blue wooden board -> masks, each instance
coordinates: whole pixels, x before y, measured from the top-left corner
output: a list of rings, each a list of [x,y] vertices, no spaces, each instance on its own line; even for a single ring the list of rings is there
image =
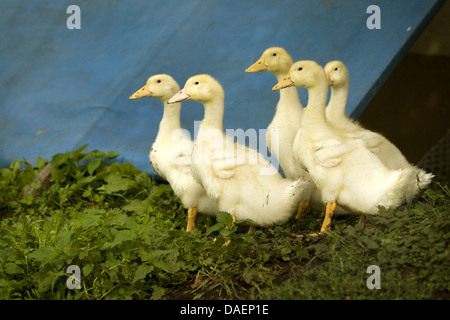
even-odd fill
[[[222,83],[226,93],[224,128],[265,129],[273,116],[279,93],[270,91],[277,79],[269,73],[248,74],[243,71],[259,58],[263,51],[270,46],[283,46],[295,60],[312,59],[323,65],[330,60],[340,59],[348,66],[351,78],[347,114],[357,118],[404,54],[443,4],[444,0],[399,0],[395,1],[353,0],[281,0],[277,1],[259,0],[238,1],[200,0],[169,1],[165,0],[140,1],[134,0],[75,1],[3,0],[0,4],[0,167],[6,166],[14,159],[26,159],[33,163],[39,156],[49,160],[54,153],[67,152],[89,143],[88,150],[120,151],[119,161],[129,161],[142,170],[154,173],[148,159],[148,152],[157,132],[162,113],[161,102],[149,98],[130,101],[128,97],[143,85],[148,77],[157,73],[169,73],[183,86],[188,77],[201,73],[211,74]],[[193,133],[195,120],[202,120],[203,110],[199,103],[186,101],[181,109],[182,125]],[[68,30],[66,8],[73,3],[81,8],[81,29]],[[365,11],[372,3],[378,5],[381,11],[381,29],[367,29],[366,22],[370,15]],[[302,102],[307,103],[306,92],[299,89]]]

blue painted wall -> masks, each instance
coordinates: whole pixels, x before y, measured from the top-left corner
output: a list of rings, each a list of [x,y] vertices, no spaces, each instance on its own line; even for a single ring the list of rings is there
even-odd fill
[[[138,1],[134,0],[74,1],[2,0],[0,4],[0,166],[7,166],[13,159],[24,158],[33,162],[39,156],[50,159],[53,154],[72,150],[89,143],[88,150],[95,149],[121,152],[120,161],[129,161],[140,169],[154,173],[147,156],[156,134],[162,113],[162,104],[154,99],[127,100],[129,96],[143,85],[149,76],[159,73],[169,73],[182,86],[189,76],[207,72],[221,82],[225,90],[224,128],[265,129],[273,116],[279,93],[270,90],[276,82],[275,76],[267,73],[249,74],[243,71],[259,58],[268,46],[283,46],[295,60],[312,59],[323,65],[330,60],[339,59],[345,62],[351,75],[347,114],[357,118],[404,54],[445,1],[439,0],[408,0],[388,1],[360,0],[280,0],[275,2],[264,0],[230,1],[208,0],[166,0]],[[198,102],[186,101],[181,109],[182,125],[193,133],[194,121],[203,119],[203,108]],[[381,8],[381,30],[368,30],[366,8],[373,3]],[[66,8],[73,3],[81,8],[81,29],[68,30]],[[303,104],[307,102],[306,91],[299,89]]]

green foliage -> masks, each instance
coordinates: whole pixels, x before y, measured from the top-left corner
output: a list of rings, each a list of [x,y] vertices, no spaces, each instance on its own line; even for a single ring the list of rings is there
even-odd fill
[[[315,253],[314,259],[315,265],[300,266],[297,273],[274,290],[265,291],[264,298],[289,298],[298,297],[304,299],[448,299],[450,290],[450,254],[449,250],[450,238],[450,193],[448,187],[434,183],[433,188],[427,189],[417,201],[394,210],[388,210],[381,208],[379,214],[367,218],[364,230],[358,225],[340,226],[328,233],[322,241],[314,245]],[[366,280],[370,275],[365,272],[370,265],[378,265],[381,273],[381,290],[369,290],[366,285]]]
[[[154,180],[128,163],[119,164],[113,160],[119,153],[94,151],[86,153],[83,147],[71,152],[55,155],[52,159],[52,184],[37,195],[24,197],[23,192],[28,188],[40,188],[33,180],[47,162],[39,157],[34,167],[25,160],[14,161],[8,168],[0,169],[0,299],[204,299],[227,298],[307,299],[448,298],[449,284],[449,217],[450,204],[448,187],[436,184],[422,193],[421,198],[396,210],[381,210],[379,215],[370,217],[364,230],[359,227],[356,216],[337,217],[333,222],[333,230],[321,237],[296,236],[319,230],[321,222],[320,213],[311,210],[302,223],[292,219],[285,225],[258,229],[248,235],[248,221],[234,222],[227,212],[219,212],[216,218],[199,215],[193,232],[185,232],[187,215],[169,185]],[[366,286],[366,268],[372,264],[378,265],[382,271],[381,290],[369,290]],[[81,289],[68,289],[66,282],[71,274],[66,272],[69,265],[77,265],[81,270]]]
[[[198,216],[196,229],[189,233],[185,233],[186,213],[168,185],[154,180],[128,163],[119,164],[110,160],[119,154],[95,151],[84,153],[85,146],[72,152],[55,155],[51,161],[52,184],[38,196],[23,197],[23,192],[46,163],[40,159],[35,168],[25,161],[16,161],[1,171],[2,218],[0,222],[0,298],[7,299],[162,299],[183,283],[194,283],[196,279],[203,279],[202,285],[186,291],[194,297],[201,298],[205,293],[214,291],[219,296],[234,296],[242,284],[260,286],[269,276],[272,271],[265,265],[280,257],[288,260],[289,253],[279,245],[271,255],[271,239],[263,238],[259,245],[265,250],[254,250],[258,242],[246,232],[245,220],[234,224],[231,215],[220,211],[216,218]],[[70,264],[81,267],[81,290],[69,290],[65,283],[70,275],[65,272]]]
[[[175,274],[184,263],[178,258],[178,250],[174,248],[169,235],[163,233],[169,229],[181,229],[184,221],[173,219],[177,214],[183,216],[183,211],[168,185],[157,183],[128,163],[120,164],[109,160],[119,155],[115,152],[83,152],[84,147],[72,152],[55,155],[52,160],[52,185],[39,196],[22,197],[22,192],[46,163],[39,160],[36,169],[25,161],[14,161],[9,168],[2,169],[0,186],[2,218],[0,227],[0,298],[7,299],[115,299],[150,298],[156,287],[149,284],[153,281],[159,283],[156,279],[163,279],[165,285],[179,282],[181,274]],[[78,265],[82,270],[82,290],[69,290],[66,286],[67,275],[66,270],[69,265]]]

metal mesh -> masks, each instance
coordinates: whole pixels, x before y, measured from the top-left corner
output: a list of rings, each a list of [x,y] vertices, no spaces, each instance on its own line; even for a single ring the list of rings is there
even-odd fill
[[[436,175],[435,180],[445,181],[446,182],[450,181],[450,127],[442,138],[422,157],[418,163],[418,166],[423,169]]]

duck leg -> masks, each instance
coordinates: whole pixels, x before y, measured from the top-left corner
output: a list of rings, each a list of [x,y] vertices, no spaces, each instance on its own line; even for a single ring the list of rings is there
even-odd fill
[[[336,202],[334,201],[335,202],[327,203],[326,208],[325,217],[320,232],[321,234],[325,232],[331,228],[331,221],[334,214],[334,212],[336,208]]]
[[[315,237],[319,236],[323,234],[328,230],[330,230],[332,217],[333,217],[335,209],[336,209],[336,202],[330,202],[332,203],[327,203],[326,207],[325,216],[321,229],[322,230],[318,233],[312,233],[308,236]],[[303,235],[299,235],[296,237],[303,237]],[[322,214],[323,216],[323,211]]]
[[[250,225],[249,227],[248,234],[250,234],[255,231],[256,227],[254,225]],[[232,226],[234,226],[236,221],[236,218],[233,214],[232,218],[233,216]]]
[[[234,226],[236,221],[237,220],[235,215],[232,215],[233,220],[232,221],[232,226]],[[224,246],[228,246],[231,242],[231,239],[228,239],[224,244]]]
[[[359,224],[361,228],[362,231],[365,227],[366,216],[365,214],[361,214],[360,221],[359,219]]]
[[[297,215],[296,214],[296,219],[299,220],[303,218],[306,214],[306,211],[309,206],[309,201],[301,201],[299,205]]]
[[[197,208],[195,207],[193,208],[189,208],[188,211],[188,220],[186,230],[186,232],[190,232],[195,226],[195,222],[197,213]]]

